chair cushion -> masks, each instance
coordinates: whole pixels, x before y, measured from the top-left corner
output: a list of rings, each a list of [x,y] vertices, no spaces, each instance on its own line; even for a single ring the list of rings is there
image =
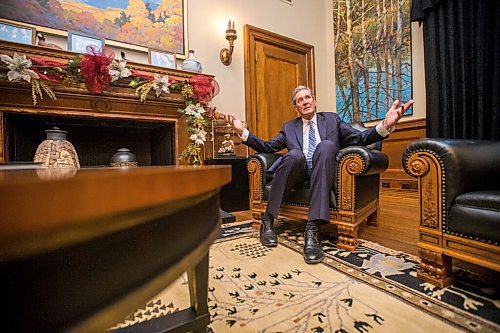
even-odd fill
[[[500,241],[500,191],[477,191],[462,194],[456,197],[455,201],[451,208],[447,221],[447,230],[462,236],[467,236],[476,240],[498,244]]]

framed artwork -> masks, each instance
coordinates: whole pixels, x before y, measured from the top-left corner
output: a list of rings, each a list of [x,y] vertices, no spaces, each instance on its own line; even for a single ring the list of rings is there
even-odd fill
[[[176,57],[175,53],[159,51],[157,50],[151,50],[150,48],[149,53],[149,64],[157,66],[167,68],[176,69]]]
[[[377,0],[353,0],[348,2],[335,0],[333,18],[334,24],[335,68],[337,114],[346,122],[362,122],[382,119],[395,100],[408,101],[412,95],[411,35],[410,22],[410,10],[411,0],[388,0],[381,3]],[[413,111],[411,107],[404,115],[411,115]]]
[[[293,0],[280,0],[290,5],[293,5]]]
[[[0,0],[0,17],[59,30],[65,36],[65,31],[75,30],[75,26],[84,34],[106,39],[106,43],[110,45],[124,43],[131,49],[147,50],[147,48],[162,50],[179,54],[183,57],[187,56],[187,0],[52,0],[48,1],[32,0]]]
[[[78,32],[74,32],[70,31],[68,34],[68,50],[71,51],[81,53],[87,53],[87,46],[92,45],[96,46],[98,49],[102,50],[105,43],[103,38],[87,35]]]
[[[19,43],[28,44],[33,44],[34,38],[34,32],[32,28],[19,25],[16,25],[0,21],[0,40],[10,41]]]

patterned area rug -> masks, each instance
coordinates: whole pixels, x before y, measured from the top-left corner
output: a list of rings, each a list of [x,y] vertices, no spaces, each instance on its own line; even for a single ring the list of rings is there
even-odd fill
[[[303,224],[280,219],[276,225],[280,236],[280,246],[270,249],[260,245],[257,232],[250,228],[251,222],[232,223],[223,227],[222,237],[211,247],[210,258],[209,303],[211,318],[210,328],[215,332],[402,332],[456,332],[460,331],[483,332],[500,332],[498,291],[491,288],[479,288],[469,284],[458,283],[451,287],[440,289],[416,279],[418,258],[364,241],[355,252],[336,250],[334,234],[324,235],[322,242],[327,254],[324,263],[316,265],[305,265],[301,254],[303,241]],[[126,318],[116,327],[123,327],[171,313],[189,306],[187,278],[183,276],[140,309]]]

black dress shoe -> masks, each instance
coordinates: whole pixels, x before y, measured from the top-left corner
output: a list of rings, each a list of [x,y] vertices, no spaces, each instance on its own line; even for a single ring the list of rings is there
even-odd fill
[[[277,246],[278,242],[277,241],[277,237],[273,226],[274,220],[274,219],[270,214],[266,213],[265,213],[262,218],[262,222],[260,228],[260,236],[259,236],[261,244],[268,247],[273,247]]]
[[[303,254],[306,263],[310,264],[319,263],[323,261],[324,257],[324,253],[321,245],[319,241],[318,234],[319,228],[316,226],[307,226],[304,235],[305,240]]]

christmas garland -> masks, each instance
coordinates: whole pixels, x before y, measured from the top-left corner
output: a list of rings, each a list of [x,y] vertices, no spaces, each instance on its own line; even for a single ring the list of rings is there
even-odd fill
[[[202,149],[206,141],[207,132],[203,129],[208,125],[210,119],[220,115],[215,108],[209,106],[212,99],[220,91],[217,82],[211,77],[203,75],[197,75],[184,82],[177,81],[167,75],[162,76],[157,74],[152,75],[126,68],[126,60],[116,60],[113,53],[106,47],[101,50],[92,46],[88,46],[86,54],[76,56],[65,63],[34,57],[21,56],[16,53],[11,57],[7,55],[0,55],[0,80],[7,80],[11,82],[27,82],[31,84],[33,105],[37,105],[38,99],[42,100],[45,94],[52,100],[58,100],[50,85],[55,84],[77,85],[83,82],[90,93],[100,94],[107,89],[109,85],[114,84],[125,78],[132,78],[129,84],[135,91],[141,102],[145,102],[149,93],[153,90],[157,97],[175,91],[180,92],[185,99],[186,107],[177,111],[185,116],[188,127],[189,145],[181,154],[179,158],[187,160],[190,165],[202,165]]]

